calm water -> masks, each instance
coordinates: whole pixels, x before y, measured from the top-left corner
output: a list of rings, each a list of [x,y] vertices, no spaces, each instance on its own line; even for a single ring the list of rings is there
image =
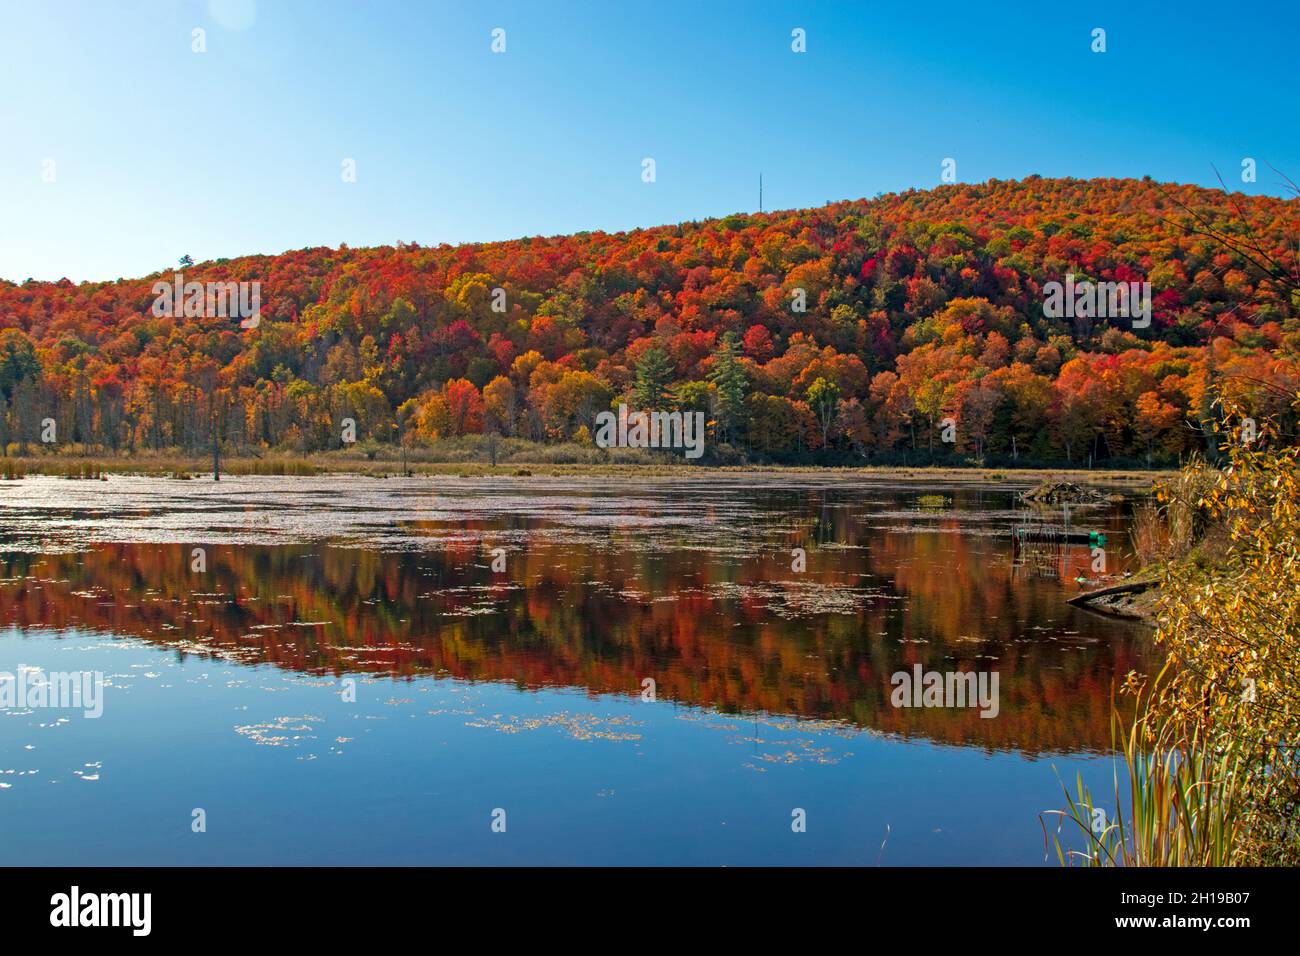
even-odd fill
[[[697,480],[238,478],[220,482],[117,478],[102,482],[33,478],[0,485],[0,673],[102,672],[103,717],[90,720],[80,710],[12,707],[0,712],[0,864],[363,864],[1036,864],[1045,862],[1039,811],[1061,806],[1060,780],[1110,790],[1109,697],[1112,679],[1155,662],[1147,630],[1065,606],[1094,562],[1088,542],[1017,547],[1011,531],[1024,520],[1061,524],[1062,513],[1019,508],[1014,487],[735,475]],[[890,676],[917,663],[926,670],[998,672],[999,715],[987,720],[975,708],[893,707]],[[1125,505],[1072,510],[1071,528],[1106,533],[1108,571],[1122,570],[1128,546]],[[792,571],[793,548],[806,550],[806,571]],[[796,807],[806,814],[806,832],[791,831]],[[492,832],[495,810],[505,810],[506,832]],[[204,811],[206,832],[193,832],[194,810]],[[194,548],[203,548],[207,568],[194,571]]]

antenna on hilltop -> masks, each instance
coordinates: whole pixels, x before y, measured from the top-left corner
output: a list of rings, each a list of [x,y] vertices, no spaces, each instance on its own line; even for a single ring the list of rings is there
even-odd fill
[[[760,171],[759,180],[759,213],[763,213],[763,181],[762,174]]]

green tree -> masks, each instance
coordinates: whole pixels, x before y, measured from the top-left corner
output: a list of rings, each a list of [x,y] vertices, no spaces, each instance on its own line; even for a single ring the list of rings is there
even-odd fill
[[[670,388],[675,372],[675,367],[666,353],[657,342],[645,351],[636,365],[635,374],[635,384],[631,395],[633,403],[638,410],[666,410],[672,405]]]
[[[746,398],[749,388],[748,377],[738,358],[738,342],[736,333],[729,331],[724,336],[714,356],[713,366],[707,377],[716,390],[717,398],[717,432],[723,438],[729,437],[743,424],[746,410]]]
[[[829,428],[834,419],[841,392],[837,384],[819,376],[807,389],[806,396],[809,403],[817,415],[822,429],[822,443],[823,447],[827,444]]]
[[[5,329],[0,332],[0,396],[7,400],[12,398],[15,391],[25,379],[37,379],[41,373],[41,367],[30,339],[20,329]]]

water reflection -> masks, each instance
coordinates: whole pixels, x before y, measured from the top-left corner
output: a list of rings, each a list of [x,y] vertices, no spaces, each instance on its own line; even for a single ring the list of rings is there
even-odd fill
[[[763,713],[840,721],[877,731],[1031,754],[1108,749],[1111,681],[1155,662],[1147,630],[1137,625],[1096,617],[1062,603],[1094,563],[1089,543],[1017,548],[1011,532],[1020,519],[1013,492],[1004,488],[948,488],[937,504],[906,488],[790,488],[730,484],[696,489],[687,502],[680,488],[647,486],[622,496],[601,488],[553,489],[532,499],[467,490],[461,501],[428,502],[407,490],[351,507],[341,494],[334,537],[303,543],[249,542],[245,532],[273,502],[244,507],[239,543],[231,545],[208,521],[172,535],[190,540],[104,542],[104,509],[69,509],[59,516],[64,540],[82,549],[42,553],[30,544],[39,516],[16,509],[0,543],[0,625],[89,630],[142,637],[182,654],[208,654],[311,674],[447,675],[477,681],[509,681],[524,689],[565,685],[597,694],[639,695],[650,677],[660,698],[735,713]],[[889,676],[915,664],[934,670],[998,670],[1002,695],[997,719],[981,719],[975,709],[893,708]],[[1116,504],[1073,519],[1108,534],[1110,571],[1122,564],[1126,509]],[[205,570],[194,571],[194,541],[202,541]],[[807,571],[792,571],[797,547],[806,550]],[[5,541],[20,533],[26,550],[5,552]]]

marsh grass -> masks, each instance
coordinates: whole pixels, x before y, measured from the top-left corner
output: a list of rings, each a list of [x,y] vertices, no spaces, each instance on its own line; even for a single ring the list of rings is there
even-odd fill
[[[222,458],[223,475],[300,475],[349,474],[375,477],[420,476],[466,475],[473,477],[528,475],[560,477],[646,477],[754,475],[814,476],[833,481],[872,479],[917,482],[981,483],[990,481],[1030,484],[1045,476],[1060,476],[1060,470],[989,471],[967,468],[929,467],[699,464],[646,449],[594,449],[581,446],[564,447],[525,443],[533,449],[518,448],[509,458],[500,454],[497,466],[464,450],[413,449],[404,461],[396,447],[372,458],[349,449],[301,456],[283,455],[268,457],[229,455]],[[211,457],[166,453],[138,452],[98,460],[100,471],[110,474],[178,478],[211,476]],[[69,455],[43,454],[0,459],[0,471],[6,461],[14,476],[63,475],[71,469],[80,471],[82,458]],[[1079,482],[1136,491],[1150,484],[1155,472],[1068,472]]]
[[[1151,697],[1138,690],[1132,720],[1125,723],[1117,708],[1112,710],[1112,738],[1125,763],[1127,783],[1123,785],[1117,758],[1114,772],[1113,803],[1102,805],[1077,774],[1074,793],[1062,783],[1067,809],[1048,811],[1040,815],[1048,856],[1054,851],[1061,866],[1079,865],[1101,867],[1233,866],[1245,862],[1247,803],[1242,784],[1248,748],[1231,732],[1210,738],[1201,724],[1188,729],[1150,707]],[[1045,815],[1060,818],[1055,833],[1049,833]],[[1062,836],[1063,829],[1081,843],[1082,849],[1072,849],[1074,842]]]
[[[1151,501],[1143,501],[1134,507],[1132,530],[1132,541],[1135,556],[1142,567],[1151,567],[1165,560],[1171,549],[1169,529],[1158,505]]]
[[[942,510],[951,506],[952,502],[951,498],[942,495],[934,494],[927,494],[917,497],[917,504],[920,509],[927,510]]]
[[[1173,562],[1190,561],[1200,564],[1210,564],[1221,555],[1226,546],[1225,536],[1219,526],[1207,520],[1203,504],[1205,497],[1218,479],[1218,472],[1197,459],[1181,471],[1163,480],[1158,487],[1159,494],[1137,504],[1134,510],[1132,529],[1132,543],[1135,556],[1143,568],[1153,568]]]
[[[224,474],[235,475],[278,476],[314,476],[322,473],[322,469],[309,460],[288,458],[267,458],[263,459],[235,459],[223,464]]]
[[[93,461],[75,460],[52,463],[42,463],[40,473],[70,480],[107,480],[108,472],[100,463]]]

